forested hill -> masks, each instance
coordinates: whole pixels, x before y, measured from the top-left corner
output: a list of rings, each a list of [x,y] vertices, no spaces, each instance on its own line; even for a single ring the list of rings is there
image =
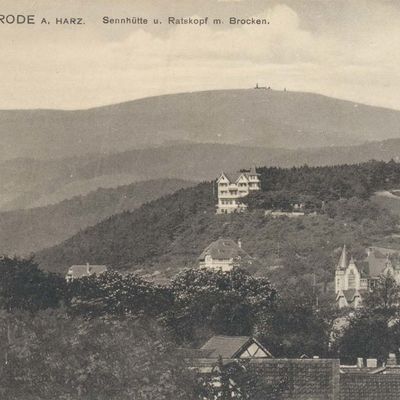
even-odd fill
[[[382,140],[390,138],[399,138],[400,111],[364,105],[311,93],[284,91],[244,89],[246,90],[223,90],[185,93],[152,97],[119,104],[85,110],[64,111],[60,110],[0,110],[0,161],[20,157],[25,158],[34,155],[39,159],[60,158],[85,155],[90,152],[96,154],[112,153],[163,144],[170,141],[209,142],[255,146],[292,148],[326,146],[343,146],[362,143],[369,140]]]
[[[0,163],[0,210],[6,211],[14,209],[40,207],[49,204],[54,204],[77,195],[84,195],[100,187],[114,187],[135,182],[156,179],[174,178],[195,181],[211,180],[222,170],[233,171],[245,166],[256,165],[284,167],[300,166],[305,164],[317,166],[364,162],[372,159],[388,161],[392,159],[398,159],[400,152],[400,139],[372,142],[357,146],[339,147],[334,148],[326,147],[322,148],[291,150],[274,148],[254,147],[210,143],[206,144],[185,144],[129,151],[106,156],[76,157],[67,159],[40,161],[29,159],[21,159]]]
[[[392,160],[388,162],[371,160],[373,161],[357,164],[351,164],[317,167],[308,167],[307,165],[300,167],[286,168],[264,167],[258,169],[260,176],[263,191],[289,191],[295,193],[315,196],[320,200],[334,200],[342,197],[349,198],[353,196],[364,198],[370,197],[375,191],[394,188],[392,187],[400,184],[400,163],[396,162]]]
[[[107,189],[99,189],[84,196],[76,196],[71,199],[52,205],[24,210],[19,210],[0,213],[0,254],[11,254],[26,255],[30,253],[59,243],[89,226],[96,224],[105,218],[126,210],[132,210],[145,203],[175,191],[183,187],[192,186],[193,182],[175,179],[165,179],[163,180],[153,180]]]
[[[195,264],[198,256],[208,243],[220,237],[241,238],[245,249],[262,262],[265,268],[282,263],[291,269],[296,267],[296,273],[308,273],[312,266],[328,274],[334,252],[345,242],[359,250],[369,244],[384,240],[397,229],[397,219],[367,199],[370,193],[389,186],[396,187],[400,184],[400,163],[369,162],[363,164],[332,167],[305,167],[288,169],[260,168],[264,193],[270,193],[269,189],[314,197],[319,201],[327,200],[326,207],[316,216],[309,216],[296,220],[265,218],[263,212],[257,210],[239,215],[216,216],[212,183],[203,183],[195,187],[184,189],[144,205],[132,212],[126,212],[113,216],[98,224],[81,232],[57,246],[40,252],[36,256],[42,267],[54,271],[64,272],[70,264],[86,262],[106,264],[119,269],[128,268],[167,272]]]

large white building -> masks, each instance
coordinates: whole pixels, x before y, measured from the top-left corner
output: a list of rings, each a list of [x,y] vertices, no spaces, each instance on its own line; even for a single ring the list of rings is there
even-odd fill
[[[240,199],[244,197],[253,191],[260,190],[260,184],[259,175],[256,171],[255,167],[251,167],[250,171],[242,171],[234,174],[230,174],[223,172],[217,180],[218,196],[217,213],[220,214],[244,211],[246,207]]]

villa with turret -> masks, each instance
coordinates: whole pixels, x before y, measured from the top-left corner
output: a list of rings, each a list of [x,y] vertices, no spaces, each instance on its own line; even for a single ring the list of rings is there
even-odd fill
[[[356,262],[349,252],[344,244],[342,252],[335,270],[335,291],[336,303],[339,308],[349,307],[353,308],[357,308],[361,306],[363,296],[369,291],[373,289],[380,276],[385,276],[390,275],[395,279],[397,283],[400,283],[400,263],[394,262],[392,256],[400,254],[398,250],[376,247],[371,247],[365,250],[367,255],[364,261]]]
[[[226,214],[234,212],[240,212],[246,210],[246,205],[240,200],[251,192],[261,189],[259,175],[256,171],[255,167],[253,167],[248,171],[242,171],[235,173],[228,173],[222,172],[219,178],[217,179],[218,195],[217,214]]]

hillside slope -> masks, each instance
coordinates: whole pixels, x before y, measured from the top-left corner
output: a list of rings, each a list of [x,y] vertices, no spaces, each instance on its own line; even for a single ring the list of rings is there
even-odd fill
[[[90,153],[104,154],[157,145],[173,141],[211,142],[288,148],[359,144],[367,140],[379,140],[399,137],[400,112],[393,110],[359,104],[310,93],[247,89],[243,90],[225,90],[185,93],[146,98],[119,104],[85,110],[68,111],[48,110],[20,110],[0,111],[0,160],[32,157],[42,159],[78,156]]]
[[[37,207],[56,203],[77,195],[84,195],[100,187],[114,187],[134,182],[152,179],[173,178],[195,181],[210,180],[216,177],[221,170],[232,171],[252,165],[259,165],[287,167],[306,164],[311,165],[329,165],[362,162],[372,159],[383,160],[398,159],[400,152],[400,138],[368,143],[362,145],[293,150],[281,149],[270,149],[262,147],[249,147],[221,144],[185,144],[138,150],[133,150],[101,157],[95,155],[58,160],[42,161],[27,159],[11,160],[0,164],[0,210]]]
[[[57,246],[37,253],[36,257],[42,267],[53,271],[62,272],[71,264],[88,262],[106,264],[118,269],[143,269],[147,271],[159,270],[167,273],[183,267],[196,265],[196,259],[207,244],[219,237],[241,238],[244,248],[252,255],[261,260],[264,267],[277,265],[284,256],[287,268],[298,268],[297,273],[309,272],[312,265],[329,275],[334,270],[328,269],[334,263],[330,258],[335,250],[345,243],[360,247],[376,242],[397,229],[395,220],[385,212],[374,206],[366,199],[351,199],[359,193],[368,194],[372,189],[371,184],[378,186],[386,183],[379,171],[391,171],[393,163],[370,163],[359,166],[347,166],[331,168],[313,168],[305,167],[295,170],[260,169],[263,184],[276,178],[279,172],[284,178],[274,182],[274,190],[290,189],[292,180],[300,182],[294,192],[317,195],[319,200],[329,194],[331,201],[338,203],[330,208],[338,217],[333,219],[324,214],[296,219],[277,219],[265,217],[262,211],[241,214],[215,215],[215,200],[211,183],[203,183],[195,187],[184,189],[144,205],[136,210],[115,215],[90,228],[86,229]],[[393,182],[400,183],[400,172],[396,171]],[[338,200],[344,195],[350,199],[349,203]],[[366,188],[357,187],[357,181]],[[365,175],[362,183],[358,177]],[[346,192],[337,189],[346,188]]]
[[[113,189],[99,189],[85,196],[78,196],[54,205],[26,210],[20,210],[0,213],[0,254],[11,254],[26,255],[32,252],[57,244],[87,227],[93,225],[110,216],[128,210],[133,210],[144,203],[173,192],[181,188],[191,186],[192,182],[180,180],[166,180],[149,181],[123,186]]]

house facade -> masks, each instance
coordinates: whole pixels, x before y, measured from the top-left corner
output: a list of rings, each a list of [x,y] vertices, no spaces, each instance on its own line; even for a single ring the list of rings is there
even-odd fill
[[[103,273],[107,271],[107,267],[104,265],[91,265],[88,263],[84,265],[72,265],[68,270],[66,277],[67,282],[70,282],[76,279],[78,279],[96,274],[98,275]]]
[[[253,260],[252,257],[243,250],[240,239],[236,242],[231,239],[220,238],[208,245],[198,258],[200,268],[212,269],[213,270],[227,272],[231,271],[236,266],[244,266],[244,264],[251,264]]]
[[[362,298],[368,291],[373,290],[375,283],[381,276],[390,275],[400,284],[400,264],[392,262],[390,257],[400,252],[398,250],[373,247],[366,249],[367,256],[364,262],[356,263],[344,244],[340,258],[335,270],[335,285],[336,303],[339,308],[349,307],[354,308],[362,307]]]
[[[360,270],[355,263],[355,262],[352,256],[349,260],[349,255],[346,247],[344,244],[340,258],[335,271],[335,286],[336,302],[339,308],[349,307],[356,308],[361,307],[361,301],[362,293],[368,290],[368,278],[365,276],[364,271]]]
[[[217,214],[225,214],[244,211],[246,208],[241,199],[246,196],[251,192],[261,189],[259,175],[256,171],[255,167],[251,167],[250,171],[242,171],[234,174],[230,174],[223,172],[217,180],[218,204],[217,205]]]

